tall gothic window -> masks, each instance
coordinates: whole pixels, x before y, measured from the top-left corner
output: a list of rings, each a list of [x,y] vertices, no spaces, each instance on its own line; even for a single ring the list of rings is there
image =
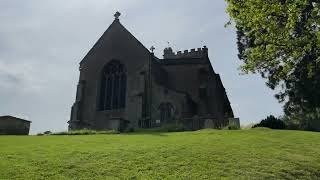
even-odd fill
[[[99,111],[100,110],[110,110],[121,109],[125,108],[126,98],[126,91],[127,81],[126,70],[123,64],[122,64],[118,61],[110,61],[104,68],[102,72],[100,95]]]

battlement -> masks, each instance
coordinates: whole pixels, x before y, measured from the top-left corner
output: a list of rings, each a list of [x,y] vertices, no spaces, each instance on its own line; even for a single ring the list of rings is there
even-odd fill
[[[200,58],[207,55],[208,51],[208,49],[205,45],[203,48],[191,49],[190,51],[188,50],[173,52],[172,48],[165,48],[164,51],[164,56],[163,54],[164,59],[171,59],[188,58]]]

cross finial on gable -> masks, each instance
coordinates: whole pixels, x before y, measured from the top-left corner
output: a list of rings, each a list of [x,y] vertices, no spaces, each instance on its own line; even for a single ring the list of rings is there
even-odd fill
[[[155,49],[154,45],[153,47],[152,45],[150,49],[152,53],[153,53]]]
[[[118,20],[121,15],[121,13],[117,11],[114,15],[115,19]]]

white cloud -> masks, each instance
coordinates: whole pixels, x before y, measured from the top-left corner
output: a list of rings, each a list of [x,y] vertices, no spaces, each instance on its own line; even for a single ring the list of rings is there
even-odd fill
[[[34,68],[31,64],[23,63],[8,63],[1,61],[0,62],[0,88],[8,90],[8,91],[19,90],[20,93],[37,93],[42,91],[44,82],[40,80],[34,74]]]

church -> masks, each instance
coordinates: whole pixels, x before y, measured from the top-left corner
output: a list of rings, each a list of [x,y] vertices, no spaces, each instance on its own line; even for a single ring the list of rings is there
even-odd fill
[[[159,58],[154,55],[154,47],[151,47],[150,51],[138,40],[121,24],[119,18],[120,14],[118,11],[113,22],[82,60],[79,67],[80,75],[76,95],[76,99],[71,109],[71,116],[68,122],[70,130],[81,129],[108,130],[113,129],[121,131],[130,128],[152,128],[162,126],[166,124],[180,124],[187,130],[195,130],[205,128],[221,128],[229,125],[229,120],[234,117],[233,112],[224,87],[219,74],[216,74],[209,60],[207,47],[175,52],[169,47],[165,48],[163,52],[163,58]]]

